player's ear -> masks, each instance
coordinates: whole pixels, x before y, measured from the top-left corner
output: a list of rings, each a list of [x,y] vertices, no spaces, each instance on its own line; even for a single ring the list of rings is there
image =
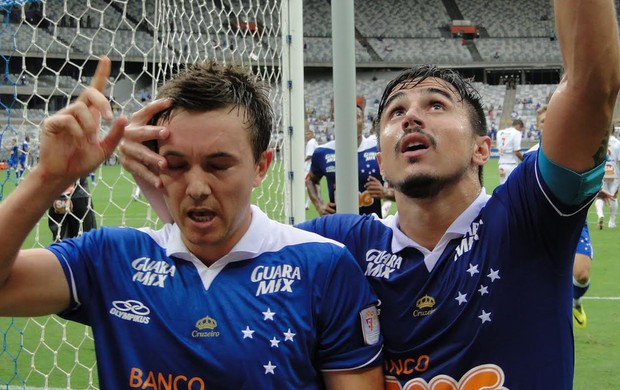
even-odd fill
[[[382,166],[382,157],[381,152],[377,152],[376,155],[376,160],[378,164],[380,170],[380,174],[384,177],[385,177],[383,173]]]
[[[476,136],[474,143],[474,149],[472,157],[472,161],[476,166],[481,166],[487,163],[490,157],[491,153],[491,141],[490,137],[485,135],[486,136]]]
[[[262,182],[267,174],[268,170],[273,158],[273,149],[269,148],[261,154],[260,158],[256,164],[256,175],[253,184],[254,188],[258,187]]]

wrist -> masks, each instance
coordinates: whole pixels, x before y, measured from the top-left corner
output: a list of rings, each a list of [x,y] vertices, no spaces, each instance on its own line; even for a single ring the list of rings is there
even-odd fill
[[[48,173],[40,164],[35,166],[24,180],[25,181],[27,180],[41,186],[41,191],[52,193],[56,195],[60,194],[76,181],[78,179],[71,179],[65,176],[60,176]]]

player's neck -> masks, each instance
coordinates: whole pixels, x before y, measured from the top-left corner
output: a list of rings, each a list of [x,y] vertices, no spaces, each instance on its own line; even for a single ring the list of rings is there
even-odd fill
[[[248,204],[248,211],[240,225],[236,230],[228,232],[228,236],[222,236],[214,238],[206,234],[203,236],[192,235],[191,238],[181,233],[181,239],[189,251],[200,261],[208,267],[212,266],[216,262],[229,254],[235,246],[243,237],[249,229],[252,218],[252,214]]]
[[[406,235],[420,245],[430,250],[434,249],[452,223],[474,202],[480,193],[482,187],[478,186],[460,186],[456,188],[447,189],[432,198],[425,199],[409,198],[398,192],[395,193],[400,226],[400,230]]]

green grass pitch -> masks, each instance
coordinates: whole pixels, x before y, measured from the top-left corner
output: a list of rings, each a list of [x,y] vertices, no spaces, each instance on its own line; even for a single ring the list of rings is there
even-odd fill
[[[94,348],[89,336],[89,329],[77,324],[63,322],[56,315],[28,320],[24,319],[0,318],[0,338],[2,342],[0,350],[0,388],[11,386],[22,387],[25,381],[30,388],[58,388],[87,389],[97,386]],[[620,372],[617,368],[620,361],[620,285],[617,281],[620,270],[620,228],[597,230],[596,215],[592,207],[589,212],[588,219],[595,256],[591,274],[591,287],[583,303],[589,319],[587,329],[575,329],[576,353],[576,367],[574,385],[575,390],[616,388],[620,382]],[[99,225],[160,226],[154,215],[148,216],[145,202],[130,199],[134,181],[117,166],[103,166],[97,173],[97,185],[92,187],[94,206],[97,212]],[[52,241],[45,217],[30,235],[24,247],[47,245]],[[489,192],[498,184],[497,171],[497,160],[493,159],[485,168],[485,186]],[[282,187],[271,181],[280,168],[276,163],[267,179],[268,196],[275,201],[282,199]],[[13,183],[6,183],[3,193],[4,197],[13,189]],[[311,219],[317,215],[311,204],[306,217]],[[527,313],[515,313],[515,320],[526,317]],[[6,171],[0,171],[0,176],[4,177]]]

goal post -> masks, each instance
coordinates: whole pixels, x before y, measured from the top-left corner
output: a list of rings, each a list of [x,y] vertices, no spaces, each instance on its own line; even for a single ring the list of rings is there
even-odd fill
[[[274,219],[284,223],[300,222],[304,220],[303,151],[304,114],[303,101],[303,59],[302,0],[0,0],[0,182],[0,199],[8,196],[38,161],[39,128],[45,118],[66,106],[89,84],[99,58],[106,54],[112,61],[112,71],[106,91],[116,116],[130,115],[156,96],[158,86],[187,65],[209,59],[245,65],[271,87],[269,96],[275,111],[271,146],[274,150],[274,160],[264,184],[254,191],[252,201]],[[54,316],[36,318],[0,318],[0,388],[98,388],[95,357],[90,329]],[[137,194],[132,176],[120,167],[116,153],[87,179],[97,226],[160,227],[161,223],[146,201]],[[45,215],[29,236],[23,248],[45,247],[53,241],[48,219]],[[9,167],[14,142],[19,147],[17,168]],[[100,131],[104,135],[110,127],[102,122]],[[19,160],[21,154],[25,156],[22,170]]]

